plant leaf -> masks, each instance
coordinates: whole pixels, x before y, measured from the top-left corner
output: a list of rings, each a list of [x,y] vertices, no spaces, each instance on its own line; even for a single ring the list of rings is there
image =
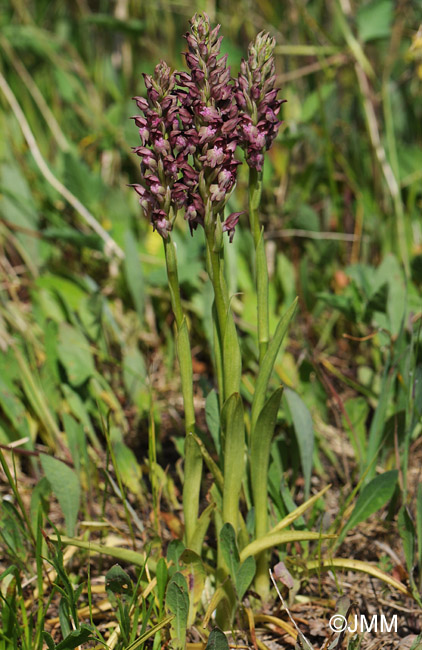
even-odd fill
[[[226,637],[224,633],[220,629],[216,627],[211,632],[208,638],[207,644],[205,650],[229,650],[229,645]]]
[[[261,364],[257,378],[255,391],[252,404],[251,421],[251,431],[253,432],[260,413],[264,405],[269,381],[273,370],[274,364],[282,342],[287,331],[289,324],[293,317],[297,306],[297,297],[293,303],[280,319],[274,335],[270,342],[266,353]]]
[[[219,438],[220,432],[220,417],[218,397],[217,392],[213,388],[207,396],[206,401],[205,410],[206,422],[211,435],[218,455],[220,454],[220,442]]]
[[[122,568],[119,564],[115,564],[107,573],[105,577],[106,586],[106,590],[110,591],[114,594],[123,594],[131,596],[133,592],[133,587],[132,582],[129,576]]]
[[[229,572],[234,584],[240,563],[239,554],[237,547],[235,532],[233,526],[229,523],[225,523],[221,530],[220,535],[221,551],[229,571]]]
[[[406,562],[407,569],[410,575],[412,575],[414,560],[415,538],[416,538],[414,525],[407,510],[406,506],[402,506],[399,512],[397,520],[398,526],[398,531],[401,538]]]
[[[74,386],[78,386],[85,382],[95,371],[94,363],[88,342],[81,332],[66,322],[61,322],[59,328],[59,332],[57,348],[58,357],[66,371],[70,384]]]
[[[242,549],[240,553],[240,560],[243,561],[250,555],[256,555],[262,551],[283,544],[296,541],[308,541],[328,539],[335,539],[336,535],[322,534],[311,531],[282,531],[274,533],[268,534],[255,540]]]
[[[254,577],[256,569],[256,564],[255,559],[250,555],[240,566],[235,576],[235,584],[237,595],[240,601],[241,601],[252,581]]]
[[[73,631],[62,641],[56,646],[55,650],[72,650],[80,645],[89,641],[93,639],[93,631],[88,625],[82,624],[79,629]]]
[[[75,472],[64,463],[52,457],[45,454],[40,454],[40,459],[44,472],[53,492],[57,498],[65,518],[67,534],[71,536],[74,534],[75,527],[80,504],[80,495],[81,493],[79,480]]]
[[[337,545],[341,544],[345,537],[348,531],[366,519],[371,515],[379,510],[392,496],[395,490],[398,473],[397,470],[391,470],[375,477],[369,484],[364,487],[357,500],[354,508],[348,521],[344,527],[337,541]]]
[[[273,437],[279,406],[283,390],[280,386],[271,396],[266,402],[259,416],[255,427],[251,436],[251,448],[250,455],[251,477],[253,496],[253,500],[257,521],[259,521],[259,515],[267,511],[267,483],[268,471],[271,443]],[[258,535],[265,534],[266,530],[257,533]],[[266,515],[263,521],[267,521]]]
[[[402,593],[412,598],[413,596],[408,590],[405,585],[375,566],[363,561],[346,558],[333,558],[325,560],[311,560],[306,562],[306,566],[309,571],[319,571],[322,569],[328,569],[337,568],[362,572],[372,576],[388,584]]]
[[[285,396],[292,418],[298,444],[305,484],[305,499],[309,498],[313,461],[314,439],[314,433],[312,419],[311,415],[307,407],[299,395],[287,387],[285,390]]]
[[[221,426],[223,434],[222,439],[224,447],[224,476],[223,499],[223,520],[231,522],[237,530],[237,522],[239,510],[239,499],[244,472],[245,460],[245,437],[243,407],[243,402],[239,393],[233,393],[226,401],[223,407],[221,418]]]
[[[178,648],[183,648],[185,643],[186,631],[189,608],[189,603],[188,590],[185,578],[180,572],[176,572],[169,583],[166,595],[166,604],[169,610],[174,614],[174,618],[172,622],[172,626],[174,630],[176,644]]]

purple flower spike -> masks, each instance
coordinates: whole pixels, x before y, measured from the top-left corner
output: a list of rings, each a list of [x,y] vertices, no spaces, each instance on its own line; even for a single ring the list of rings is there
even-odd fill
[[[142,146],[134,147],[133,151],[141,158],[141,185],[133,185],[140,198],[140,203],[146,216],[162,237],[167,238],[172,226],[171,214],[175,215],[180,207],[186,204],[188,188],[186,184],[180,182],[181,168],[190,152],[187,146],[187,140],[180,128],[178,116],[178,99],[175,93],[175,75],[164,61],[156,66],[153,76],[143,75],[147,92],[147,98],[134,97],[138,107],[145,115],[133,117],[139,129]]]
[[[238,143],[245,148],[248,164],[258,169],[262,169],[263,153],[276,135],[279,124],[277,117],[280,105],[274,83],[273,40],[261,33],[250,47],[248,61],[242,61],[241,72],[236,82],[231,77],[226,55],[220,56],[221,40],[219,25],[212,29],[207,14],[196,14],[190,22],[190,31],[185,36],[187,44],[186,61],[188,72],[172,72],[165,62],[158,63],[153,75],[144,75],[146,97],[133,97],[142,115],[133,116],[142,144],[132,149],[141,159],[141,183],[134,186],[145,214],[162,237],[167,238],[177,212],[182,209],[192,233],[201,224],[207,231],[207,236],[215,232],[221,215],[235,186],[239,161],[234,157]],[[240,213],[232,213],[222,225],[232,241]]]
[[[258,171],[262,171],[263,159],[263,151],[269,149],[276,136],[281,123],[277,117],[283,101],[277,99],[278,89],[274,88],[275,78],[275,67],[273,53],[276,40],[267,33],[261,32],[249,46],[247,61],[243,60],[240,67],[240,72],[235,83],[235,95],[241,118],[239,125],[239,143],[245,151],[247,163]]]

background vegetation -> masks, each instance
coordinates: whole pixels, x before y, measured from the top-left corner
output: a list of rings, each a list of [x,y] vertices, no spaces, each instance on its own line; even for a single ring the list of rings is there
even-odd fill
[[[370,529],[371,552],[344,551],[350,558],[376,561],[387,571],[400,564],[403,574],[394,573],[419,603],[420,575],[414,567],[422,564],[422,493],[419,484],[422,399],[422,354],[420,348],[422,263],[422,9],[419,0],[248,2],[173,2],[9,0],[0,18],[0,435],[2,467],[1,530],[3,561],[0,648],[51,648],[73,633],[72,648],[89,638],[95,621],[97,643],[105,639],[110,647],[125,648],[156,624],[149,636],[160,648],[174,605],[164,602],[168,568],[157,559],[173,538],[167,557],[178,567],[183,526],[180,499],[183,446],[182,405],[162,242],[142,217],[135,193],[125,186],[138,181],[139,162],[129,149],[138,143],[137,130],[129,117],[137,112],[131,96],[144,94],[141,72],[151,73],[161,57],[177,69],[183,68],[184,34],[194,10],[207,10],[213,23],[221,23],[233,75],[257,31],[268,30],[275,36],[283,125],[265,164],[262,209],[271,282],[270,307],[271,330],[297,294],[300,308],[276,364],[274,382],[286,385],[268,477],[273,524],[331,481],[336,498],[322,497],[299,526],[341,534],[335,551],[354,527],[390,501],[382,519],[403,542],[382,558]],[[203,242],[179,222],[175,233],[183,298],[189,313],[195,373],[195,402],[206,440],[212,441],[214,430],[212,399],[204,403],[215,383],[210,362],[212,289],[202,269]],[[242,339],[244,399],[250,400],[257,355],[251,329],[256,309],[251,235],[241,222],[232,245],[226,245],[227,278]],[[118,561],[141,565],[140,556],[120,555],[122,540],[136,551],[148,544],[156,578],[143,571],[108,576],[104,601],[104,576],[114,561],[91,556],[92,584],[86,572],[84,552],[69,545],[63,554],[41,536],[41,527],[54,539],[53,523],[64,534],[114,547]],[[246,170],[230,202],[230,211],[244,210],[247,204]],[[49,554],[57,580],[53,589],[43,577],[42,555]],[[306,543],[281,554],[316,559],[318,551]],[[363,487],[388,470],[379,498]],[[190,642],[200,644],[205,632],[192,628]],[[296,590],[309,574],[294,570]],[[101,601],[109,614],[96,619]],[[204,616],[208,602],[194,605]]]

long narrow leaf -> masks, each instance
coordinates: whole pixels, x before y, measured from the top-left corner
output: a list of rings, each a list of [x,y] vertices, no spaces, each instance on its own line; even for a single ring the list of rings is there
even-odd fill
[[[305,498],[309,498],[313,462],[314,436],[312,417],[307,407],[299,395],[290,389],[286,388],[285,395],[291,415],[298,445],[304,478],[305,484]]]
[[[279,387],[266,402],[260,414],[252,435],[250,459],[252,490],[256,521],[256,533],[259,538],[266,533],[265,524],[267,520],[268,497],[267,492],[267,480],[269,460],[271,443],[273,435],[282,393],[283,389]]]
[[[294,315],[297,305],[297,297],[290,307],[283,315],[280,320],[275,333],[269,345],[258,374],[255,391],[252,404],[251,423],[251,430],[253,431],[257,422],[260,413],[264,405],[268,385],[280,347],[289,325]]]
[[[245,437],[242,399],[238,393],[234,393],[228,398],[223,407],[221,418],[221,424],[224,435],[224,476],[223,499],[223,520],[232,524],[237,534],[238,527],[239,511],[239,500],[245,464]]]
[[[279,545],[297,541],[313,541],[323,539],[336,539],[335,535],[322,534],[311,531],[284,531],[266,535],[256,540],[245,547],[240,553],[240,559],[242,563],[249,555],[254,556],[267,549],[275,547]]]

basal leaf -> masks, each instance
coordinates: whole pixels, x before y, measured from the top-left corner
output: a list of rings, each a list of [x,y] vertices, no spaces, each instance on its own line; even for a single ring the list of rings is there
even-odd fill
[[[220,629],[216,627],[211,632],[209,636],[207,644],[205,650],[229,650],[229,645],[226,637],[224,633]]]
[[[237,548],[235,532],[233,526],[229,523],[225,523],[220,532],[220,536],[221,550],[233,582],[235,582],[236,576],[239,568],[240,562],[238,550]]]
[[[305,483],[305,498],[309,497],[313,461],[314,439],[314,433],[312,419],[311,415],[307,407],[299,395],[290,389],[286,388],[285,395],[292,418],[298,444]]]
[[[157,585],[158,598],[161,608],[164,600],[164,596],[167,584],[168,574],[167,564],[165,558],[162,557],[158,560],[157,565],[156,573]]]
[[[189,603],[188,590],[185,578],[180,572],[176,572],[168,585],[166,597],[166,604],[169,610],[174,614],[174,618],[172,622],[172,626],[174,630],[176,646],[183,649],[185,642],[189,608]]]
[[[239,507],[239,500],[245,465],[245,435],[243,409],[243,403],[239,393],[233,393],[226,401],[223,407],[221,418],[221,425],[223,433],[224,451],[224,476],[223,499],[223,520],[232,522],[237,529],[237,522]]]
[[[241,601],[252,581],[254,577],[256,569],[256,564],[255,559],[250,555],[240,566],[236,574],[235,579],[235,584],[237,595],[240,601]]]

